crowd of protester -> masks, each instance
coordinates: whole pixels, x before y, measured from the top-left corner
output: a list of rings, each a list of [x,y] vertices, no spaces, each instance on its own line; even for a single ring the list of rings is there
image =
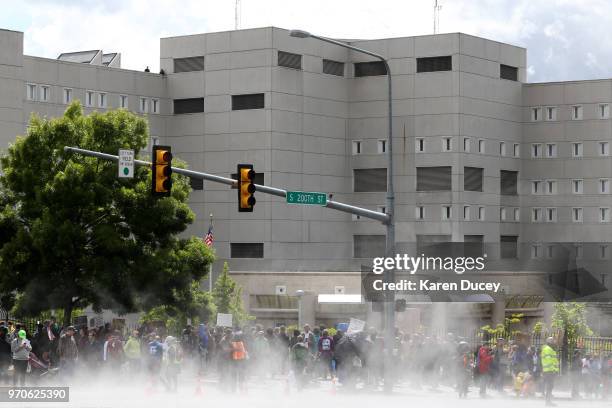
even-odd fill
[[[321,380],[337,381],[344,386],[380,387],[384,380],[383,366],[385,347],[382,335],[374,328],[348,335],[339,330],[308,326],[289,330],[285,327],[265,328],[260,325],[238,329],[201,325],[185,327],[179,336],[166,335],[164,328],[144,326],[130,331],[117,329],[108,324],[95,328],[60,327],[53,318],[37,325],[34,333],[28,333],[24,326],[0,322],[0,383],[19,385],[38,382],[43,378],[57,377],[58,382],[69,384],[75,377],[88,379],[107,374],[117,382],[127,379],[144,379],[153,387],[176,392],[181,371],[192,376],[216,375],[221,388],[230,391],[240,391],[246,388],[247,381],[291,380],[299,390]],[[417,387],[454,386],[460,397],[466,397],[471,384],[477,386],[481,397],[486,397],[489,389],[503,393],[511,390],[518,397],[532,397],[539,391],[551,405],[554,382],[559,373],[558,347],[552,337],[541,347],[532,346],[527,335],[508,342],[502,338],[475,346],[450,333],[442,337],[397,333],[393,353],[394,365],[392,379]],[[569,365],[572,398],[605,398],[609,393],[612,371],[612,356],[608,354],[583,354],[577,349]]]

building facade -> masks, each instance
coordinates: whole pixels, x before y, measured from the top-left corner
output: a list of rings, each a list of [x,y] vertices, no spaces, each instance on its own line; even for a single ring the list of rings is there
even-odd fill
[[[147,116],[153,143],[171,144],[174,155],[186,161],[191,169],[230,177],[236,170],[236,163],[252,163],[258,175],[257,183],[298,191],[318,191],[333,194],[334,200],[385,212],[387,157],[387,82],[385,66],[363,55],[312,39],[291,38],[287,30],[272,27],[164,38],[160,42],[160,74],[119,69],[120,55],[93,52],[63,54],[56,60],[23,55],[23,33],[0,30],[0,144],[5,147],[25,130],[31,112],[50,117],[60,115],[71,100],[80,99],[87,111],[123,107]],[[350,40],[351,44],[387,56],[393,79],[394,182],[397,253],[410,252],[423,243],[443,241],[497,243],[495,257],[513,256],[528,250],[533,258],[547,257],[549,242],[602,242],[595,250],[604,260],[610,256],[612,198],[610,194],[612,125],[612,80],[526,84],[526,49],[460,33],[374,40]],[[333,320],[332,306],[316,304],[316,294],[357,294],[360,290],[359,270],[374,256],[383,255],[385,227],[380,223],[320,207],[287,205],[281,198],[256,193],[257,203],[252,213],[238,213],[235,191],[219,184],[194,182],[190,202],[198,218],[187,234],[204,236],[213,213],[217,274],[225,259],[245,290],[245,300],[252,314],[269,321],[287,323],[297,319],[295,290],[311,291],[315,304],[310,321],[320,312]],[[612,278],[605,271],[599,277],[606,286]],[[535,306],[534,316],[541,315],[542,305]],[[343,309],[342,319],[352,313]]]

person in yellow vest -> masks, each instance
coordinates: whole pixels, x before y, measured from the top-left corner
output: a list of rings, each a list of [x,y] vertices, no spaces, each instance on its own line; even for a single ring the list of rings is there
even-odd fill
[[[550,337],[546,339],[546,344],[542,347],[541,354],[541,360],[543,376],[545,401],[546,406],[556,406],[552,401],[552,392],[555,378],[559,372],[559,362],[556,351],[554,348],[554,339]]]

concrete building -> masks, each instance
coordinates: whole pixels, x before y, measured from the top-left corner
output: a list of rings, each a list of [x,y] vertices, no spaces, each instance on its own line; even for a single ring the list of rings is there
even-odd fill
[[[23,55],[23,33],[0,30],[0,145],[5,146],[24,131],[31,112],[51,117],[61,114],[70,100],[80,99],[88,111],[123,107],[148,116],[152,138],[167,145],[193,169],[226,176],[236,172],[236,163],[252,163],[261,183],[291,190],[331,192],[336,200],[384,212],[387,162],[386,151],[387,82],[384,66],[360,54],[318,40],[291,38],[287,30],[272,27],[165,38],[160,41],[161,74],[120,69],[120,54],[105,54],[100,50],[62,54],[57,60]],[[516,256],[516,252],[533,251],[533,258],[546,257],[548,242],[602,242],[597,251],[602,260],[610,256],[612,198],[610,194],[612,125],[612,80],[526,84],[526,49],[460,33],[374,40],[350,40],[351,44],[387,56],[393,77],[395,191],[398,252],[410,252],[424,243],[441,241],[503,243],[492,257]],[[257,203],[253,213],[237,213],[236,192],[218,184],[195,183],[190,203],[198,218],[187,234],[203,236],[208,228],[208,214],[214,214],[215,249],[219,258],[214,271],[218,272],[226,259],[236,279],[245,287],[245,300],[251,312],[267,323],[289,323],[297,320],[296,290],[311,291],[301,302],[310,302],[308,321],[329,321],[373,314],[367,307],[317,303],[317,294],[359,294],[361,265],[384,252],[384,225],[320,207],[287,205],[282,199],[256,193]],[[498,320],[513,307],[503,299],[479,318]],[[543,315],[543,305],[536,303],[526,310],[537,318]],[[605,271],[599,277],[606,286],[612,278]]]

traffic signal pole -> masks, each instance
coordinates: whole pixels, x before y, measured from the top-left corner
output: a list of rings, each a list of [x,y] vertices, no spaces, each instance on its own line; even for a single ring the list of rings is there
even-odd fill
[[[324,207],[344,212],[358,215],[378,221],[386,225],[390,218],[387,214],[327,199],[327,203]],[[238,180],[207,173],[180,168],[175,167],[171,167],[172,173],[180,174],[191,178],[205,180],[217,183],[228,185],[233,188],[238,188]],[[78,153],[84,156],[94,157],[106,160],[118,162],[119,157],[116,155],[83,149],[76,147],[65,146],[64,150],[68,152]],[[286,198],[287,194],[287,190],[269,186],[255,184],[256,193],[262,193],[276,196]],[[135,159],[134,164],[138,166],[143,166],[152,167],[152,162]]]

